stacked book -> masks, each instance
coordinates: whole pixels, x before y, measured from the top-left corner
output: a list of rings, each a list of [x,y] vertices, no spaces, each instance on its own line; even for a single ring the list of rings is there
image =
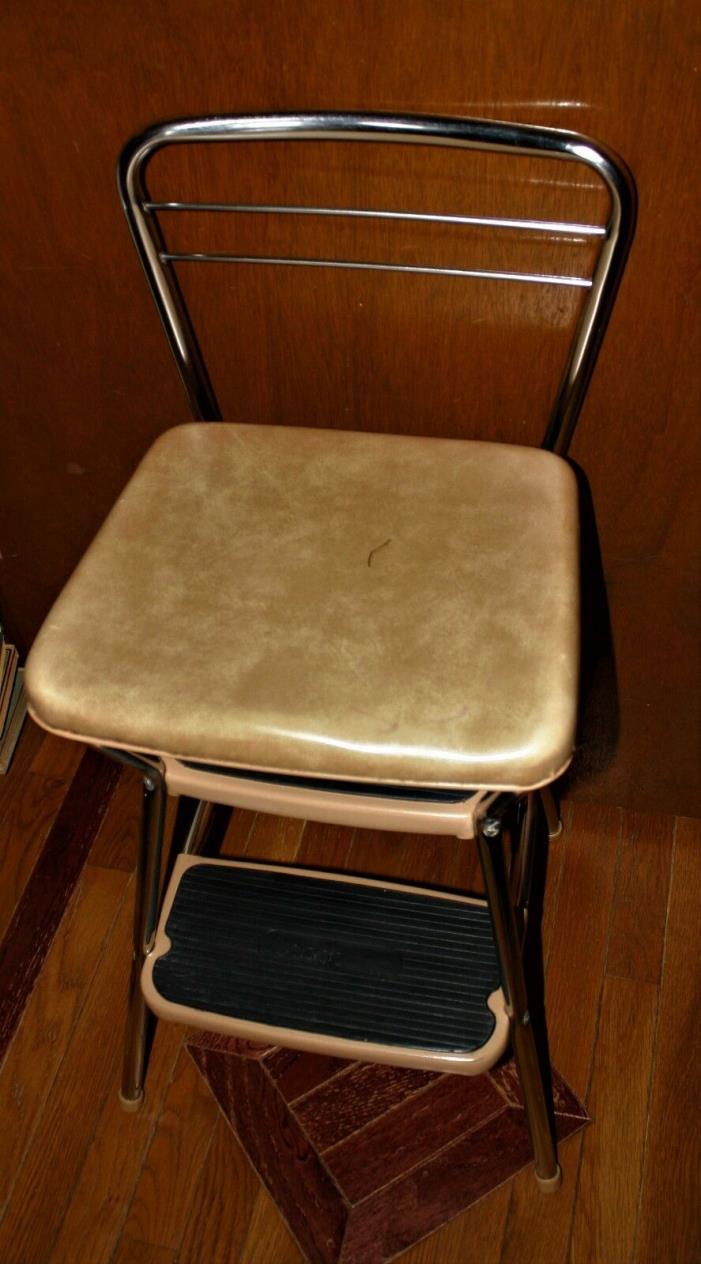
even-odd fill
[[[0,626],[0,775],[7,773],[27,712],[24,682],[24,669],[18,666],[18,652],[16,647],[6,642]]]

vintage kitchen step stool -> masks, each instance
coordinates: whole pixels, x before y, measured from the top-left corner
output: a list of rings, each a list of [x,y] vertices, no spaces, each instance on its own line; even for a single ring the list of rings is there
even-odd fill
[[[519,1071],[540,1186],[556,1188],[559,1171],[522,964],[522,929],[541,802],[553,834],[558,822],[548,788],[569,763],[574,745],[578,664],[578,514],[575,476],[564,459],[623,272],[634,224],[635,188],[625,165],[598,144],[564,131],[484,120],[333,114],[201,118],[157,125],[128,144],[118,178],[126,216],[197,421],[163,433],[146,455],[44,624],[28,661],[27,686],[33,715],[49,730],[92,743],[137,766],[144,776],[143,832],[138,869],[134,950],[122,1099],[137,1106],[143,1094],[148,1004],[158,1015],[230,1035],[357,1059],[473,1074],[493,1066],[511,1039]],[[219,410],[175,276],[175,266],[201,262],[252,267],[351,269],[436,277],[448,286],[468,278],[484,286],[575,287],[583,303],[543,447],[221,422]],[[349,207],[150,200],[144,179],[148,162],[163,147],[233,144],[243,161],[247,144],[270,141],[399,145],[442,146],[455,154],[457,182],[470,149],[500,152],[518,169],[531,155],[584,164],[609,193],[606,224]],[[589,242],[599,250],[591,276],[405,262],[168,250],[158,215],[200,210],[230,217],[321,217],[446,224],[461,229]],[[485,881],[486,899],[343,875],[196,858],[211,803],[343,824],[451,836],[461,848],[476,838]],[[159,890],[165,795],[199,802],[164,899]],[[505,832],[520,845],[509,874],[503,843]]]

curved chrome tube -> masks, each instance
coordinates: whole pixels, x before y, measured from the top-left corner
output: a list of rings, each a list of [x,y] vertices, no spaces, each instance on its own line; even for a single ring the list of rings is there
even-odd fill
[[[162,248],[153,214],[157,207],[146,198],[145,173],[150,157],[164,146],[179,143],[281,139],[288,140],[342,140],[424,144],[548,157],[583,163],[594,170],[609,191],[611,208],[599,256],[574,337],[543,446],[563,454],[567,450],[584,399],[627,258],[635,227],[636,197],[633,177],[623,161],[604,147],[580,135],[562,130],[493,120],[340,113],[307,113],[282,115],[224,116],[170,121],[153,126],[131,140],[122,153],[117,171],[120,194],[131,232],[196,419],[217,420],[220,416],[217,401],[166,251]],[[320,213],[323,208],[302,208]]]

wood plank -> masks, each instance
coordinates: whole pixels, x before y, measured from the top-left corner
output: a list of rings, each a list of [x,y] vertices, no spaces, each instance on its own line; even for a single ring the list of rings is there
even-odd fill
[[[0,938],[4,937],[11,922],[37,859],[46,840],[57,812],[67,793],[68,786],[62,781],[47,778],[39,774],[26,774],[16,787],[11,801],[6,801],[6,808],[2,822],[3,845],[0,854]]]
[[[554,1196],[543,1196],[537,1187],[532,1166],[517,1174],[511,1185],[510,1199],[499,1260],[501,1264],[563,1264],[567,1256],[579,1167],[582,1138],[581,1134],[559,1144],[558,1155],[563,1175],[563,1184]],[[581,1264],[595,1264],[595,1261],[583,1260]]]
[[[227,828],[219,850],[220,856],[228,858],[238,858],[244,855],[257,818],[257,814],[246,809],[234,808]]]
[[[91,863],[101,867],[116,868],[131,873],[135,867],[140,825],[142,778],[136,769],[122,765],[119,769],[119,779],[112,804],[101,825],[91,851]]]
[[[374,876],[398,877],[407,876],[404,864],[404,847],[407,836],[400,833],[385,832],[377,830],[362,830],[357,831],[346,860],[345,868],[356,873]]]
[[[88,748],[82,757],[80,766],[50,827],[38,858],[5,934],[0,961],[0,1058],[9,1044],[27,1000],[84,865],[93,840],[111,799],[117,780],[116,768],[96,751]]]
[[[363,1127],[363,1113],[358,1112],[358,1127],[338,1144],[323,1153],[324,1162],[347,1198],[354,1204],[421,1164],[427,1164],[437,1152],[505,1108],[504,1100],[489,1076],[442,1075],[434,1077],[422,1091],[412,1093],[396,1103],[390,1099],[386,1109]],[[347,1085],[349,1076],[342,1079]]]
[[[123,1238],[119,1242],[117,1251],[113,1258],[111,1264],[176,1264],[176,1254],[168,1249],[141,1242],[133,1238]]]
[[[607,973],[633,979],[659,982],[667,912],[673,843],[673,822],[671,817],[624,813],[620,862],[617,878],[610,943],[607,964]]]
[[[201,1171],[187,1215],[183,1241],[178,1254],[178,1264],[230,1264],[237,1260],[245,1242],[255,1203],[261,1188],[260,1183],[227,1121],[220,1115],[216,1123],[211,1145]]]
[[[82,1256],[93,1264],[109,1264],[154,1131],[156,1127],[184,1035],[183,1028],[163,1023],[158,1026],[149,1062],[144,1104],[141,1110],[133,1113],[125,1112],[121,1106],[115,1086],[106,1096],[51,1255],[51,1264],[72,1264]]]
[[[546,1009],[552,1061],[577,1094],[583,1096],[587,1089],[595,1038],[599,999],[602,985],[607,951],[616,866],[620,839],[620,814],[617,809],[578,803],[573,805],[571,826],[567,838],[546,987]]]
[[[30,765],[30,771],[53,779],[70,782],[74,776],[86,748],[84,743],[59,737],[54,734],[45,732],[41,744]]]
[[[295,860],[305,827],[305,821],[259,813],[256,818],[247,843],[246,852],[247,859],[291,864]]]
[[[401,1256],[401,1264],[466,1264],[498,1264],[510,1194],[510,1182],[486,1196],[486,1197]]]
[[[275,1082],[278,1090],[286,1101],[293,1102],[353,1065],[350,1061],[326,1055],[312,1055],[289,1049],[278,1048],[265,1059],[265,1070]]]
[[[130,884],[94,976],[83,1008],[72,1032],[70,1042],[13,1190],[0,1230],[0,1257],[11,1255],[23,1264],[45,1264],[60,1225],[107,1092],[115,1092],[121,1058],[122,1026],[114,1021],[114,998],[125,997],[133,915]]]
[[[247,1237],[240,1258],[239,1264],[274,1264],[304,1264],[305,1258],[282,1217],[279,1210],[265,1190],[260,1190],[255,1203]]]
[[[356,834],[355,830],[346,827],[316,822],[307,822],[302,837],[296,860],[297,864],[332,869],[343,869]]]
[[[274,1191],[278,1206],[310,1260],[318,1264],[326,1264],[338,1255],[346,1218],[346,1208],[335,1186],[297,1120],[264,1070],[264,1060],[233,1057],[200,1048],[192,1048],[191,1053],[259,1175],[267,1187]],[[252,1241],[253,1221],[244,1252],[244,1259]]]
[[[351,1218],[341,1258],[344,1264],[381,1264],[462,1211],[464,1207],[489,1192],[516,1169],[530,1162],[531,1150],[522,1112],[506,1108],[496,1117],[498,1128],[490,1121],[445,1149],[431,1162],[388,1186],[366,1200]]]
[[[544,968],[547,969],[551,950],[558,905],[562,873],[567,846],[566,839],[572,812],[568,804],[561,807],[563,815],[563,831],[556,839],[548,840],[545,879],[545,889],[542,894],[543,904],[540,929]]]
[[[637,1264],[666,1259],[677,1264],[695,1264],[701,1257],[701,1219],[698,1214],[699,1172],[701,1168],[701,1130],[697,1127],[698,1105],[701,1100],[701,1061],[695,1052],[701,1045],[701,972],[698,953],[698,933],[701,922],[701,821],[680,818],[677,823],[665,954],[662,977],[658,1034],[642,1187],[638,1238],[634,1257]]]
[[[659,990],[654,983],[615,977],[605,979],[589,1104],[594,1122],[584,1136],[570,1253],[573,1260],[602,1260],[609,1264],[627,1264],[631,1258],[636,1226]]]
[[[65,1053],[74,1024],[81,1010],[102,949],[122,900],[127,883],[127,876],[93,868],[88,864],[54,939],[0,1073],[0,1118],[4,1121],[0,1136],[0,1207],[5,1205],[37,1122],[52,1090],[57,1072]]]
[[[472,840],[460,840],[450,837],[436,837],[418,834],[404,836],[403,864],[406,876],[415,882],[451,888],[464,892],[483,894],[482,878],[476,842]]]
[[[431,1083],[435,1078],[435,1072],[400,1067],[355,1063],[347,1073],[327,1081],[295,1104],[294,1112],[316,1149],[321,1152],[335,1145]]]
[[[28,716],[26,720],[8,773],[0,776],[0,825],[3,825],[8,810],[12,805],[18,793],[22,792],[23,786],[32,764],[41,747],[45,732]]]
[[[216,1105],[206,1085],[198,1074],[184,1048],[178,1058],[176,1069],[157,1122],[129,1209],[124,1226],[124,1234],[147,1243],[176,1250],[180,1242],[189,1204],[212,1138],[217,1118]]]

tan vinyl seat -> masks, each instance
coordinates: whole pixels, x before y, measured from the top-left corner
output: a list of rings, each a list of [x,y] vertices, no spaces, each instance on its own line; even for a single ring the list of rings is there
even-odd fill
[[[277,427],[195,423],[165,432],[148,452],[51,613],[29,659],[27,678],[32,708],[41,724],[58,732],[128,749],[277,772],[420,785],[532,788],[555,778],[572,754],[577,692],[578,634],[577,497],[574,475],[563,459],[541,450],[496,444]]]

